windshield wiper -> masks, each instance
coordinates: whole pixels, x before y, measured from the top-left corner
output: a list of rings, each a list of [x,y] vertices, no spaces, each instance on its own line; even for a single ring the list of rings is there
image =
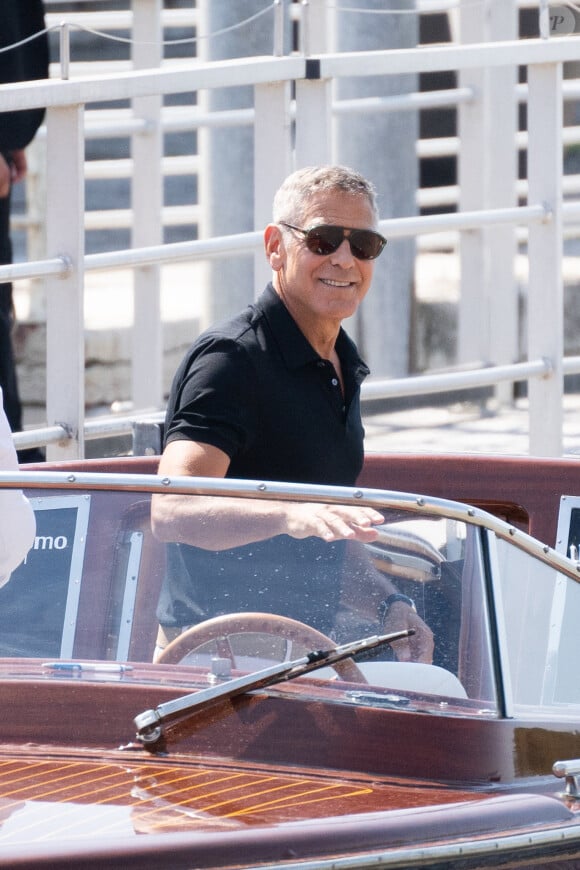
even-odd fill
[[[136,739],[150,751],[158,751],[164,740],[164,726],[205,711],[215,704],[242,694],[294,679],[315,670],[328,666],[359,653],[365,652],[410,636],[415,633],[414,628],[384,635],[375,635],[325,650],[314,651],[301,658],[276,664],[258,671],[203,690],[198,691],[164,703],[135,717],[134,722],[137,729]]]

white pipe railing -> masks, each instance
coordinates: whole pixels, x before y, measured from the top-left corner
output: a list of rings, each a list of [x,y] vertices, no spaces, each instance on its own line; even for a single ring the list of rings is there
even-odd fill
[[[319,83],[343,76],[382,75],[515,65],[555,69],[578,56],[578,40],[572,37],[555,40],[530,40],[488,44],[327,55],[315,59],[320,79],[312,79],[312,61],[299,56],[258,58],[202,64],[196,63],[187,68],[121,72],[113,76],[92,76],[72,80],[0,86],[0,111],[48,106],[48,141],[52,137],[51,125],[67,117],[73,134],[61,142],[61,152],[53,151],[55,179],[82,154],[85,139],[77,118],[84,106],[103,101],[129,100],[146,96],[188,92],[231,85],[268,86],[275,82],[309,81],[308,100],[312,100]],[[61,290],[60,281],[68,282],[67,294],[83,292],[80,277],[84,269],[131,268],[174,260],[222,256],[241,249],[249,253],[257,246],[260,233],[231,237],[101,254],[68,259],[69,253],[61,237],[58,253],[50,250],[45,261],[0,268],[0,280],[47,275],[49,310]],[[551,261],[561,235],[561,218],[578,217],[578,205],[564,206],[550,196],[533,201],[534,191],[543,189],[538,183],[539,165],[536,160],[534,178],[530,178],[531,203],[527,206],[383,221],[380,226],[393,237],[415,236],[431,233],[470,231],[504,223],[527,228],[554,226],[547,233],[530,235],[530,250],[535,264],[541,263],[544,245]],[[530,344],[528,356],[531,361],[522,368],[492,366],[479,376],[489,383],[526,378],[551,383],[552,397],[561,391],[561,382],[551,373],[564,371],[561,360],[539,352]],[[44,431],[51,443],[67,441],[72,449],[96,423],[84,421],[68,408],[63,413],[55,391],[47,408],[49,424]],[[53,341],[47,361],[49,382],[55,367],[64,373],[66,356],[74,342],[77,361],[83,346],[82,317],[69,330],[68,347]],[[298,88],[295,117],[298,130],[302,132],[301,153],[307,155],[309,142],[329,139],[324,130],[316,128],[316,116],[306,113],[312,128],[303,130],[302,99],[305,91]],[[534,86],[541,87],[543,95],[558,104],[562,93],[556,77],[528,85],[530,100],[535,100]],[[60,220],[53,201],[49,200],[47,218],[49,226]],[[546,329],[562,330],[562,324],[546,323]],[[555,140],[545,142],[551,158]],[[555,272],[546,270],[546,278],[552,282]],[[15,438],[32,438],[32,433],[22,433]],[[463,372],[460,377],[474,378],[473,372]],[[408,389],[420,389],[410,382]],[[66,447],[57,455],[65,456]]]
[[[251,233],[174,243],[140,249],[136,248],[86,255],[84,261],[85,272],[104,270],[130,268],[157,263],[164,264],[186,261],[203,260],[235,254],[252,254],[262,249],[264,237],[260,231]],[[422,235],[471,230],[491,225],[512,224],[528,224],[550,221],[551,214],[544,204],[510,209],[500,209],[469,213],[454,213],[385,220],[380,222],[380,230],[390,238],[408,238]],[[71,271],[71,263],[64,257],[56,259],[0,266],[0,282],[41,277],[52,275],[63,277]],[[562,207],[564,217],[572,220],[580,217],[580,204],[568,203]]]
[[[445,107],[456,108],[463,104],[472,103],[477,97],[473,89],[465,87],[423,92],[415,92],[387,97],[372,97],[353,100],[337,100],[332,102],[332,112],[335,117],[347,114],[365,115],[379,112],[412,111]],[[222,128],[254,125],[255,113],[253,108],[223,110],[209,113],[195,107],[163,107],[161,121],[165,133],[194,131],[203,128]],[[93,110],[85,125],[85,136],[87,140],[102,138],[119,138],[146,131],[148,125],[145,120],[131,116],[128,109],[109,110]],[[458,137],[438,137],[434,139],[419,140],[418,157],[455,156],[458,150]],[[580,99],[580,78],[563,82],[563,99],[567,101]],[[566,127],[565,132],[565,144],[577,144],[580,139],[580,127]],[[521,102],[526,102],[528,93],[528,84],[520,84],[515,87],[516,98]],[[526,134],[524,130],[517,137],[518,148],[526,148]],[[42,127],[37,135],[42,138],[47,133]],[[291,115],[296,115],[291,105]]]
[[[392,97],[334,101],[332,110],[335,117],[347,114],[371,114],[382,111],[399,111],[453,107],[471,103],[474,98],[473,89],[459,88],[442,91],[420,92]],[[207,113],[190,107],[186,110],[170,106],[162,111],[161,121],[164,134],[204,129],[249,126],[254,124],[255,114],[253,108]],[[87,140],[102,138],[119,138],[146,132],[148,124],[142,119],[122,117],[124,110],[118,110],[119,118],[106,121],[95,118],[96,112],[85,122],[85,136]],[[87,161],[85,165],[85,179],[96,180],[131,177],[133,162],[129,159]],[[416,148],[418,159],[457,157],[460,149],[459,137],[439,137],[418,140]],[[457,206],[459,190],[457,184],[418,189],[417,194],[417,205],[422,208]],[[85,217],[86,229],[93,230],[115,227],[130,227],[132,215],[131,211],[119,212],[90,210]],[[161,164],[163,177],[184,174],[198,175],[199,166],[197,155],[165,157]],[[164,225],[198,224],[199,216],[197,210],[166,207],[163,212]],[[568,126],[563,129],[563,142],[566,148],[580,143],[580,126]],[[563,82],[563,99],[574,100],[580,99],[580,80]],[[580,176],[563,176],[563,191],[566,195],[580,191]],[[24,230],[33,223],[31,216],[24,215],[11,218],[14,229]],[[527,131],[520,131],[515,136],[517,150],[526,151],[528,142]],[[527,197],[527,180],[521,179],[516,184],[517,196]],[[517,89],[520,100],[527,99],[527,85],[519,85]],[[567,237],[577,237],[580,233],[580,227],[567,232]],[[44,127],[39,133],[39,139],[46,135]]]
[[[363,114],[435,108],[447,106],[456,108],[474,102],[477,96],[473,88],[458,87],[442,91],[420,92],[389,97],[339,101],[332,104],[332,111],[335,117],[351,113]],[[254,124],[255,117],[253,109],[207,114],[195,108],[170,107],[163,110],[160,119],[164,132]],[[68,36],[73,29],[92,30],[106,38],[104,31],[130,30],[134,14],[128,10],[68,12],[65,20],[50,8],[59,6],[58,0],[49,3],[48,26],[61,29]],[[126,109],[110,113],[110,121],[103,123],[95,122],[98,111],[85,123],[86,138],[134,135],[145,131],[147,122],[132,118],[114,119],[113,115],[122,116]],[[457,205],[457,187],[447,186],[417,191],[417,205],[429,208]],[[418,142],[418,157],[423,158],[456,156],[460,150],[457,137],[449,137]],[[91,211],[84,222],[88,230],[104,229],[112,223],[115,228],[128,228],[132,212]],[[197,28],[199,10],[193,9],[162,9],[161,22],[164,28],[186,27]],[[196,211],[169,207],[162,212],[165,225],[197,224],[200,216]],[[423,0],[417,4],[417,15],[457,10],[460,3]],[[565,81],[562,86],[564,100],[577,99],[580,94],[580,81]],[[113,176],[104,174],[108,170],[88,164],[86,177],[122,177],[118,167]],[[14,220],[13,225],[19,229],[36,228],[39,223],[25,216]],[[578,128],[564,130],[564,143],[569,146],[580,141]],[[528,92],[527,84],[515,85],[517,101],[526,101]],[[93,72],[99,69],[99,62],[88,64],[73,64],[75,71],[89,69]],[[290,10],[291,17],[299,21],[302,14],[301,6],[293,4]],[[525,133],[518,138],[518,148],[526,149]],[[376,10],[376,14],[398,15],[397,10]],[[536,4],[531,0],[517,4],[522,8],[532,8]],[[164,176],[172,173],[169,161],[164,164]],[[577,231],[568,229],[567,236],[572,237]],[[68,42],[65,38],[65,50],[68,58]],[[197,38],[193,37],[183,42],[195,42]],[[566,192],[576,192],[568,185]],[[102,69],[110,69],[110,61]],[[70,64],[66,59],[67,75]],[[120,65],[127,67],[128,61]]]
[[[370,381],[362,386],[362,400],[381,400],[399,397],[423,396],[452,391],[467,390],[484,387],[488,387],[507,382],[511,383],[540,378],[547,378],[551,376],[553,368],[549,360],[540,360],[503,366],[491,366],[481,369],[458,372],[448,372],[408,377],[396,379]],[[580,357],[568,361],[572,372],[580,371]]]
[[[139,249],[133,249],[86,255],[84,259],[85,271],[121,268],[129,268],[156,263],[167,263],[188,260],[192,261],[241,253],[251,254],[263,247],[263,234],[258,231],[248,233],[202,240],[195,240]],[[543,204],[509,209],[500,209],[469,213],[465,212],[396,219],[382,220],[379,225],[380,230],[391,238],[407,238],[429,233],[437,233],[449,230],[470,230],[490,225],[531,223],[550,221],[550,212]],[[0,281],[55,275],[62,277],[70,272],[71,264],[64,257],[55,260],[0,266]]]
[[[446,372],[394,379],[379,379],[366,381],[362,386],[361,397],[364,403],[398,398],[424,396],[452,392],[472,390],[476,388],[494,387],[501,383],[512,383],[549,378],[553,370],[550,360],[539,360],[505,366],[488,366],[477,370]],[[142,422],[161,423],[164,419],[164,413],[152,409],[127,415],[115,415],[86,420],[84,426],[84,440],[94,440],[106,437],[116,437],[131,434],[135,423]],[[18,450],[67,441],[72,437],[70,432],[64,425],[33,429],[14,434],[14,440]],[[580,355],[563,359],[564,374],[580,374]]]

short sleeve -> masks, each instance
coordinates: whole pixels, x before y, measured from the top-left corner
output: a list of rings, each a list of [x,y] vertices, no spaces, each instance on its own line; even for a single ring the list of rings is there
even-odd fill
[[[177,374],[166,423],[166,442],[186,439],[209,444],[223,451],[231,458],[248,447],[253,438],[259,415],[256,405],[255,378],[252,374],[252,366],[247,353],[239,343],[231,339],[214,337],[195,348]]]

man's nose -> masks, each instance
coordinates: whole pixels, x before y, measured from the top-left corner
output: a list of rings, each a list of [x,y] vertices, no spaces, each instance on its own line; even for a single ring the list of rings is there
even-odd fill
[[[355,259],[351,250],[349,241],[347,237],[345,237],[341,244],[331,256],[332,263],[339,265],[343,268],[347,268],[351,266]]]

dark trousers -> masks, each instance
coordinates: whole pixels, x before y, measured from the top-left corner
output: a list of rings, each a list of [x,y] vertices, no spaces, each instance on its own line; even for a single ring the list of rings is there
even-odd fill
[[[12,431],[22,431],[22,407],[18,389],[16,367],[12,337],[14,318],[12,283],[1,283],[0,288],[0,385],[2,389],[4,410]],[[0,199],[0,265],[12,263],[12,246],[10,236],[10,196]],[[39,462],[44,460],[44,453],[38,447],[17,452],[20,463]]]
[[[4,407],[11,429],[15,431],[22,429],[22,412],[18,389],[12,335],[14,320],[12,285],[4,282],[0,287],[0,383],[3,393]],[[0,198],[0,265],[12,263],[12,248],[9,231],[10,209],[10,197]]]

